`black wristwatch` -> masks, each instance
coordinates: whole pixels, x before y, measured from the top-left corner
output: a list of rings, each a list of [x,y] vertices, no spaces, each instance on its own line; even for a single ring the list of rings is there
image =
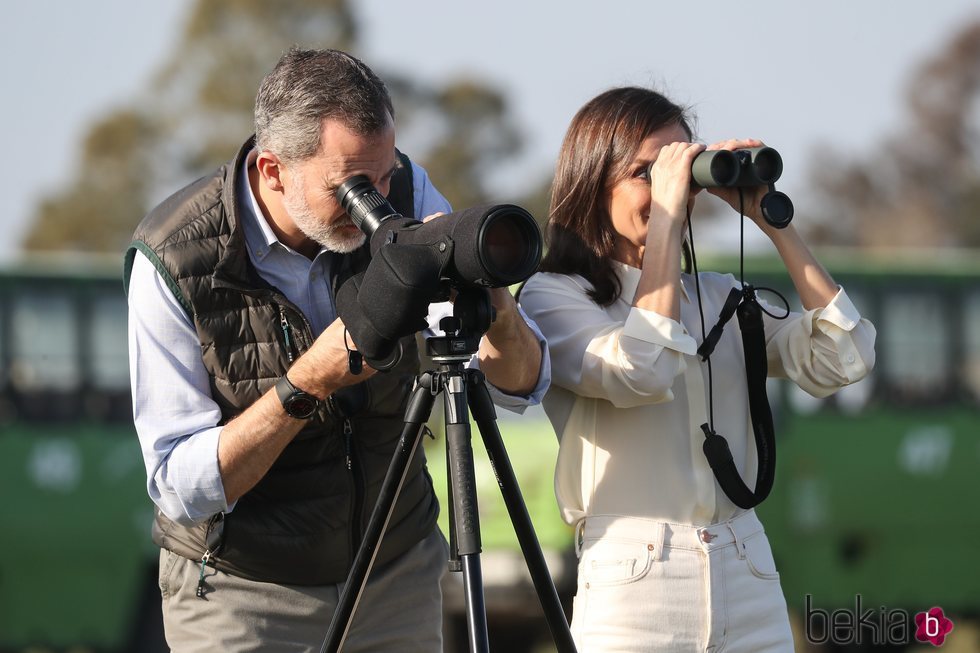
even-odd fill
[[[315,414],[321,402],[315,396],[294,387],[285,374],[276,382],[276,390],[281,403],[287,414],[296,419],[309,419]]]

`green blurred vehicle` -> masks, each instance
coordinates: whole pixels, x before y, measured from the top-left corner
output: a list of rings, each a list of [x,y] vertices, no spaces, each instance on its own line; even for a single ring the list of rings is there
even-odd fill
[[[95,264],[90,260],[42,260],[0,274],[0,495],[3,499],[0,538],[0,650],[160,650],[159,592],[152,604],[156,581],[156,548],[148,538],[152,514],[139,445],[132,424],[127,352],[126,309],[118,265]]]

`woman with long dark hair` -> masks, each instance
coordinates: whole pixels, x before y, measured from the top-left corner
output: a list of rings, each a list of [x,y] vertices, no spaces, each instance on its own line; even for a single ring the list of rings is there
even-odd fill
[[[558,159],[546,236],[548,251],[538,272],[522,288],[521,304],[549,341],[553,382],[543,404],[560,440],[555,489],[564,519],[576,528],[580,571],[571,627],[580,651],[793,651],[785,600],[766,535],[753,509],[739,508],[720,487],[701,447],[706,435],[700,425],[712,422],[729,443],[738,473],[751,486],[758,463],[752,432],[743,346],[736,319],[727,324],[710,358],[711,368],[695,353],[704,336],[699,304],[711,329],[732,289],[741,286],[731,275],[685,272],[682,261],[695,194],[691,184],[691,162],[706,146],[695,143],[685,110],[655,91],[631,87],[609,90],[587,103],[572,120]],[[779,321],[765,316],[765,342],[769,376],[786,376],[812,395],[823,396],[864,377],[873,365],[875,332],[814,257],[793,225],[778,230],[765,222],[759,204],[767,189],[708,188],[750,219],[772,240],[799,294],[804,310]],[[709,148],[734,150],[762,146],[762,141],[747,139],[716,143]]]

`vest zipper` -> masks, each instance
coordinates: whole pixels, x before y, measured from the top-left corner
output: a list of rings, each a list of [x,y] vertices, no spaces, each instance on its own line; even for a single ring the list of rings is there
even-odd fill
[[[280,324],[284,338],[287,356],[290,363],[295,361],[293,344],[291,337],[291,328],[285,316],[285,309],[281,305],[279,306]]]
[[[351,424],[349,420],[345,418],[343,423],[344,439],[344,447],[346,459],[346,466],[349,471],[353,472],[352,445],[352,433],[353,433]]]
[[[215,554],[223,543],[223,527],[224,513],[217,513],[209,519],[205,533],[205,552],[201,559],[201,564],[198,582],[195,594],[199,598],[204,598],[207,591],[205,579],[206,568]]]
[[[343,425],[345,455],[347,468],[351,475],[351,481],[353,486],[350,525],[351,561],[360,547],[363,535],[362,531],[364,527],[364,496],[365,492],[362,472],[356,459],[352,424],[348,418],[344,418]]]

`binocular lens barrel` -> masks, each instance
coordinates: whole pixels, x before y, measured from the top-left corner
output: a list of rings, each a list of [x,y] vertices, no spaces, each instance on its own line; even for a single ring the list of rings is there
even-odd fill
[[[767,147],[762,147],[758,148],[753,148],[745,151],[750,153],[752,166],[755,176],[761,184],[772,184],[780,178],[783,170],[783,165],[781,157],[775,149]]]
[[[743,187],[773,184],[781,176],[783,167],[781,157],[776,150],[766,147],[760,147],[734,151],[740,163],[740,173],[738,179],[734,185]]]
[[[740,170],[740,162],[734,153],[728,150],[712,150],[699,153],[692,163],[692,179],[695,184],[702,187],[721,187],[733,185],[738,178]]]

